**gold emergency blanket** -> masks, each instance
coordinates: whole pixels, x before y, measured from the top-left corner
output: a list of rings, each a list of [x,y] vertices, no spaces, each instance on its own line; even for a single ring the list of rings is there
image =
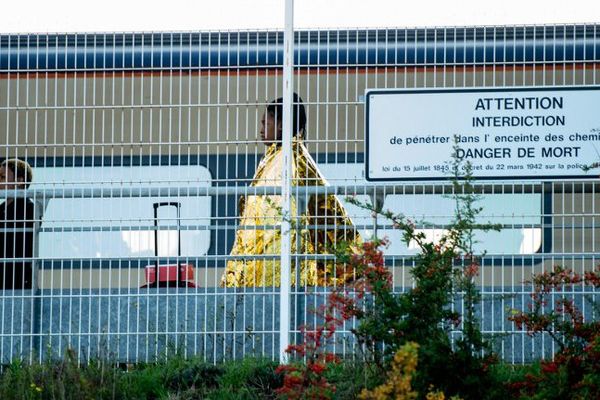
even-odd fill
[[[308,198],[305,212],[299,216],[296,198],[292,195],[291,212],[291,242],[292,254],[300,254],[299,261],[292,260],[291,283],[295,284],[297,274],[294,265],[300,264],[299,280],[301,285],[318,286],[341,284],[352,279],[353,274],[348,266],[328,260],[302,259],[301,254],[331,254],[331,249],[340,243],[356,243],[360,238],[340,201],[333,195],[313,195]],[[273,195],[249,195],[240,199],[240,226],[236,232],[234,245],[230,254],[235,257],[227,262],[225,273],[220,281],[222,286],[237,287],[280,286],[280,278],[281,223],[282,217],[281,209],[282,197]],[[293,150],[292,167],[292,186],[324,186],[328,184],[321,175],[315,163],[302,141],[294,138],[292,146]],[[273,143],[268,149],[258,167],[251,185],[255,187],[281,185],[282,173],[282,147]],[[247,255],[264,255],[264,257],[243,259]]]

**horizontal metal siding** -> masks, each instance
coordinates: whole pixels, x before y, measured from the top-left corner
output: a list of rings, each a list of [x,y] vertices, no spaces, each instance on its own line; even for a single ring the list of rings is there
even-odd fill
[[[595,62],[600,49],[599,33],[596,25],[565,25],[561,26],[532,26],[461,28],[346,31],[305,31],[296,33],[295,66],[299,68],[319,66],[362,66],[387,65],[406,66],[461,65],[534,64],[539,62],[552,63],[572,63]],[[192,32],[178,33],[133,34],[129,33],[52,35],[0,35],[0,71],[9,72],[39,71],[146,70],[171,70],[276,67],[283,65],[283,32],[241,32],[213,33]]]

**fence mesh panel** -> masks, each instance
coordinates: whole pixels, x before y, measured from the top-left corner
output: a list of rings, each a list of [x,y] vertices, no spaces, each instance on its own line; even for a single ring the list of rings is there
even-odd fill
[[[4,274],[0,296],[0,362],[22,357],[30,362],[60,356],[71,347],[82,361],[105,356],[122,362],[151,361],[168,354],[200,355],[210,362],[248,356],[278,357],[279,324],[278,231],[282,216],[277,213],[281,184],[277,144],[267,141],[270,128],[277,133],[279,99],[282,95],[283,32],[274,31],[0,35],[0,159],[21,158],[33,167],[33,179],[27,192],[7,183],[2,200],[28,197],[36,210],[31,224],[4,227],[5,236],[20,229],[33,236],[31,247],[14,245],[10,253],[4,240],[3,267],[31,271],[30,284],[22,283],[28,277]],[[306,125],[295,144],[292,256],[292,341],[300,340],[300,326],[318,321],[312,310],[325,299],[327,292],[350,279],[328,250],[346,239],[389,236],[391,243],[385,261],[393,273],[394,287],[400,292],[412,286],[410,270],[415,249],[405,245],[390,223],[346,202],[347,195],[365,201],[380,200],[384,208],[430,224],[418,227],[431,239],[442,233],[454,214],[449,182],[367,183],[364,178],[365,90],[370,89],[566,86],[598,85],[600,54],[600,35],[595,24],[465,28],[299,31],[295,35],[294,91],[300,95],[306,114]],[[532,275],[563,264],[581,274],[597,265],[600,248],[598,180],[566,181],[504,180],[475,182],[482,195],[480,219],[502,224],[503,231],[479,235],[478,250],[486,250],[479,279],[482,301],[479,310],[483,333],[494,336],[496,348],[506,360],[521,363],[556,351],[550,337],[531,338],[507,320],[511,310],[527,307],[531,287],[524,282]],[[337,333],[333,351],[349,358],[356,352],[349,323]],[[582,285],[571,296],[582,305],[586,319],[598,317],[582,298],[595,292]]]

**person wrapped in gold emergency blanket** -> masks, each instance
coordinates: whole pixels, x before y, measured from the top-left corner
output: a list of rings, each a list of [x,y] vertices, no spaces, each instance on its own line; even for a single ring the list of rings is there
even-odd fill
[[[343,206],[336,196],[320,194],[309,196],[303,209],[298,210],[302,196],[292,196],[291,211],[292,228],[290,233],[292,254],[300,255],[296,261],[292,260],[292,285],[299,278],[301,286],[317,286],[338,285],[353,279],[353,272],[349,267],[331,260],[321,260],[309,257],[303,259],[301,255],[328,254],[340,243],[353,244],[361,240]],[[231,254],[232,258],[227,263],[225,273],[220,281],[222,286],[232,287],[280,286],[281,225],[282,215],[281,211],[282,197],[277,195],[249,195],[240,199],[240,220]],[[262,140],[268,147],[266,153],[260,162],[251,183],[252,187],[281,185],[282,175],[282,152],[281,145],[282,123],[282,98],[269,103],[262,118],[260,134]],[[302,140],[306,123],[306,112],[301,98],[294,93],[293,124],[295,133],[292,143],[292,186],[328,186]],[[294,269],[299,263],[300,271]],[[248,255],[265,257],[243,257]]]

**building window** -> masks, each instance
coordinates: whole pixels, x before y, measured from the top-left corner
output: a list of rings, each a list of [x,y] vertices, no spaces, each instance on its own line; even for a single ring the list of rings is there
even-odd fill
[[[43,259],[54,258],[120,258],[154,256],[154,215],[153,202],[175,201],[181,203],[181,256],[200,256],[206,254],[210,246],[211,199],[207,196],[170,197],[165,198],[142,195],[135,197],[110,197],[110,195],[96,197],[60,196],[60,190],[104,189],[108,191],[116,189],[141,189],[142,193],[154,188],[211,186],[211,175],[208,169],[202,166],[193,165],[189,166],[114,166],[92,167],[36,167],[34,182],[36,190],[50,189],[59,194],[44,201],[44,213],[39,243],[39,257]],[[160,210],[159,215],[159,227],[164,227],[159,233],[159,256],[177,255],[176,213],[172,210]]]

